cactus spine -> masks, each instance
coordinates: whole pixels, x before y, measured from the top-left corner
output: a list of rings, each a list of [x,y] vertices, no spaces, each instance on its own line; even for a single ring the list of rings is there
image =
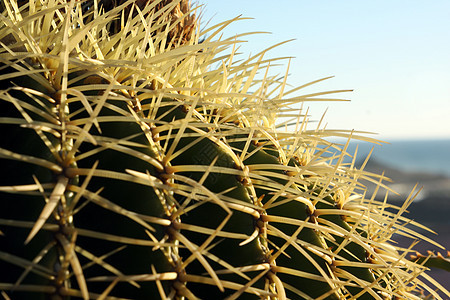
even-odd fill
[[[229,21],[200,32],[185,1],[122,1],[110,7],[98,1],[24,1],[8,0],[3,2],[0,30],[1,47],[0,140],[1,183],[0,222],[0,270],[0,290],[14,299],[65,299],[70,298],[99,299],[237,299],[418,299],[421,291],[437,296],[436,287],[449,295],[437,282],[434,287],[423,282],[425,266],[405,258],[409,251],[388,243],[395,232],[414,238],[427,239],[405,225],[419,225],[401,216],[410,199],[400,208],[365,197],[361,178],[382,182],[384,178],[342,163],[346,147],[329,143],[324,138],[330,136],[356,136],[352,133],[309,128],[307,115],[296,116],[297,128],[294,132],[281,131],[275,124],[278,117],[292,117],[293,105],[311,100],[323,100],[337,91],[289,96],[300,89],[287,90],[286,79],[266,74],[261,80],[255,76],[258,71],[266,71],[273,60],[264,60],[265,51],[247,60],[235,61],[237,39],[216,39]],[[324,157],[327,147],[342,147],[340,157]]]

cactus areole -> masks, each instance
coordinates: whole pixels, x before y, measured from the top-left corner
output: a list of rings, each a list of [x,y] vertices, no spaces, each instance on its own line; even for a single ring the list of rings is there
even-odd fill
[[[318,125],[311,129],[300,107],[305,101],[337,100],[329,97],[344,90],[302,94],[302,89],[320,80],[289,90],[285,76],[271,75],[271,67],[277,59],[264,59],[265,51],[244,60],[235,52],[241,37],[223,38],[221,32],[232,20],[204,29],[200,29],[196,11],[187,1],[5,0],[1,2],[0,39],[0,293],[6,299],[420,299],[421,292],[440,298],[436,290],[449,294],[426,274],[423,262],[408,260],[410,251],[389,242],[394,232],[415,239],[427,239],[414,231],[415,223],[402,216],[411,198],[400,208],[365,196],[365,188],[360,179],[376,182],[382,190],[384,177],[343,163],[347,147],[327,142],[327,136],[344,136],[370,140],[354,132],[327,130]],[[294,124],[285,130],[281,117]],[[340,154],[329,156],[330,148],[338,149]]]

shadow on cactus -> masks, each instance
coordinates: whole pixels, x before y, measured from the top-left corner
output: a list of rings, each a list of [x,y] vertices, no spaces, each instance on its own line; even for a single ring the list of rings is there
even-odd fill
[[[427,261],[441,265],[437,259],[409,259],[416,239],[433,242],[413,230],[420,225],[402,216],[413,197],[408,198],[400,208],[366,197],[362,180],[378,182],[381,189],[386,178],[343,163],[347,146],[328,143],[326,137],[335,136],[363,139],[378,143],[355,132],[310,128],[307,115],[297,108],[305,101],[337,100],[332,95],[345,90],[301,94],[302,89],[323,79],[289,90],[285,76],[270,75],[269,68],[277,59],[264,59],[266,51],[240,61],[236,52],[240,36],[222,40],[221,32],[232,20],[200,31],[194,12],[187,1],[120,1],[104,10],[102,1],[24,1],[8,0],[2,2],[0,33],[1,47],[0,138],[0,292],[5,299],[289,299],[419,299],[421,294],[449,293],[425,273]],[[395,232],[411,238],[411,249],[400,248],[390,239]],[[340,149],[340,155],[327,155],[330,148]]]

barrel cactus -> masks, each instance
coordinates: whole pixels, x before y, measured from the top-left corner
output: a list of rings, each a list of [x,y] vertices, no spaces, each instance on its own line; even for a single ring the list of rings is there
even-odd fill
[[[384,176],[369,173],[344,162],[347,146],[330,143],[326,138],[332,136],[367,139],[354,132],[326,130],[320,125],[313,129],[308,125],[309,116],[298,112],[298,106],[306,101],[331,100],[329,96],[343,91],[329,91],[297,95],[303,88],[316,82],[288,90],[285,76],[272,76],[269,70],[276,60],[263,58],[266,50],[247,59],[239,59],[236,50],[240,36],[222,39],[221,32],[232,20],[201,30],[195,12],[186,1],[6,0],[1,2],[0,45],[0,166],[0,292],[5,299],[346,299],[419,299],[423,293],[439,298],[438,291],[450,296],[447,291],[425,273],[427,259],[409,259],[416,239],[433,242],[415,231],[414,226],[423,227],[402,215],[414,197],[409,197],[401,208],[367,197],[361,180],[377,181],[379,189],[385,189]],[[412,242],[409,250],[391,243],[394,233],[410,237]],[[338,149],[339,155],[328,155],[330,148]],[[292,121],[292,131],[282,129]]]

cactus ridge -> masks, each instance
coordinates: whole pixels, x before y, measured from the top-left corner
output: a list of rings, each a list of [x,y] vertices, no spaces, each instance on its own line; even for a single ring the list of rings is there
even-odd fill
[[[410,259],[417,262],[417,263],[422,264],[430,268],[439,268],[448,271],[450,271],[450,253],[448,250],[445,257],[439,252],[435,253],[431,251],[427,251],[427,255],[422,254],[418,252],[415,253],[410,255]]]
[[[391,244],[393,233],[437,243],[414,231],[414,227],[425,228],[401,215],[414,198],[413,192],[401,208],[367,197],[361,179],[376,182],[381,190],[387,177],[355,168],[356,152],[350,165],[343,162],[350,139],[357,138],[379,143],[357,132],[309,128],[309,116],[298,112],[296,105],[309,101],[339,100],[329,97],[343,90],[292,95],[322,79],[288,91],[285,76],[272,75],[266,70],[278,60],[263,58],[267,50],[245,60],[236,60],[238,39],[220,37],[221,31],[234,19],[201,31],[193,25],[192,12],[176,1],[118,1],[117,6],[102,10],[102,1],[25,1],[3,0],[0,30],[0,78],[3,87],[0,93],[0,161],[3,171],[0,177],[0,270],[0,290],[14,299],[69,299],[140,299],[152,296],[163,299],[420,299],[419,292],[426,292],[440,299],[435,289],[450,294],[436,282],[426,283],[426,263],[405,258],[414,248],[406,249]],[[178,34],[182,21],[169,17],[176,7],[183,7],[181,16],[190,26],[188,31]],[[334,144],[325,139],[331,136],[349,137],[346,145]],[[294,131],[281,130],[285,124],[296,123]],[[331,154],[330,148],[339,149],[339,154]],[[290,119],[278,126],[281,117]]]

